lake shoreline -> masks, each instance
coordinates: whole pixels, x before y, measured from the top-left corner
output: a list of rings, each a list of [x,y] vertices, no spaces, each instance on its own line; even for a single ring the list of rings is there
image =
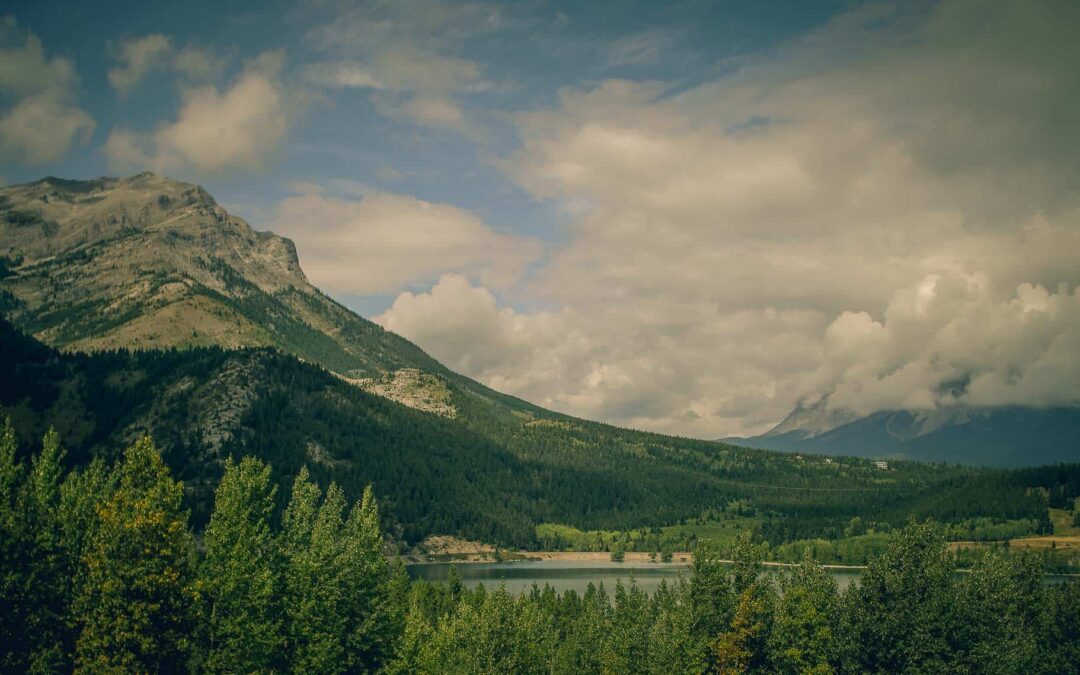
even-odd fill
[[[497,560],[490,554],[411,554],[392,556],[391,560],[399,561],[408,566],[459,564],[464,565],[487,564],[506,564],[526,562],[579,562],[596,563],[601,562],[630,567],[638,566],[642,564],[662,568],[668,566],[689,566],[692,562],[692,553],[686,552],[673,553],[671,562],[663,563],[658,559],[652,560],[648,552],[626,552],[623,562],[612,561],[609,552],[540,551],[506,551],[500,553],[502,560]],[[822,569],[840,572],[860,572],[867,569],[867,565],[821,564]],[[762,566],[766,568],[779,569],[793,568],[801,564],[776,561],[762,561]],[[1045,572],[1047,576],[1080,579],[1080,573]],[[971,568],[961,568],[953,571],[963,574],[972,572]],[[734,560],[719,560],[724,564],[734,564]]]
[[[480,564],[551,561],[568,562],[607,562],[626,565],[641,563],[660,566],[673,564],[688,565],[692,562],[692,552],[676,552],[672,554],[672,560],[665,564],[658,559],[651,559],[649,552],[626,552],[621,563],[612,561],[609,552],[545,551],[505,551],[500,553],[501,560],[496,560],[492,554],[484,553],[454,554],[407,554],[394,557],[407,565],[444,564],[450,563],[461,564]],[[858,571],[866,569],[866,565],[822,564],[823,569]],[[781,568],[797,567],[799,563],[789,563],[777,561],[763,561],[762,565],[766,567]],[[733,560],[720,560],[725,564],[734,564]]]

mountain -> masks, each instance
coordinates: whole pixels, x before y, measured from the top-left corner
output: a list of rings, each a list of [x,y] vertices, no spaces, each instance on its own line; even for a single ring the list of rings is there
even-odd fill
[[[953,463],[1002,467],[1015,467],[1080,461],[1080,409],[1063,407],[1041,408],[1015,406],[1001,407],[969,407],[957,406],[928,411],[887,410],[860,417],[848,411],[827,408],[827,398],[823,397],[813,405],[799,406],[772,430],[758,437],[726,440],[757,448],[820,454],[840,454],[859,457]]]
[[[674,524],[734,504],[746,505],[782,538],[835,535],[854,515],[897,524],[911,511],[951,518],[1045,518],[1045,503],[1021,485],[981,470],[894,463],[886,472],[864,459],[823,460],[621,429],[546,411],[448,370],[411,343],[356,315],[321,293],[305,279],[291,241],[254,229],[226,212],[202,188],[147,173],[128,178],[73,181],[54,178],[0,189],[0,412],[14,418],[24,456],[47,426],[56,426],[74,463],[115,456],[118,449],[145,432],[154,435],[173,471],[183,478],[197,524],[205,514],[225,457],[252,453],[271,462],[282,488],[303,464],[323,482],[335,480],[354,498],[369,481],[387,505],[387,519],[399,540],[412,542],[432,534],[453,534],[508,545],[533,545],[538,523],[562,523],[586,529],[624,529]],[[962,498],[940,501],[941,486],[969,486],[992,480],[999,488],[959,490]]]

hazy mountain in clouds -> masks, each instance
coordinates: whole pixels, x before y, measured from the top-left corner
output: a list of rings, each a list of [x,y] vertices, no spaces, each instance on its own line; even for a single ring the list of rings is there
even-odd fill
[[[1038,408],[1017,406],[983,407],[952,406],[929,410],[883,410],[861,417],[847,410],[828,408],[826,396],[811,405],[798,405],[784,420],[763,435],[746,439],[727,439],[747,446],[786,451],[878,458],[899,458],[923,461],[1011,467],[1077,461],[1080,457],[1080,409],[1067,407]]]

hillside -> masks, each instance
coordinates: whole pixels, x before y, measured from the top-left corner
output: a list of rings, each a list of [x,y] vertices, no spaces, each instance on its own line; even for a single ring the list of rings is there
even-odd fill
[[[146,173],[129,178],[74,182],[52,178],[0,190],[0,310],[3,314],[0,407],[15,420],[26,453],[47,425],[56,425],[76,462],[111,455],[140,434],[153,433],[173,470],[185,481],[197,524],[206,514],[208,496],[227,455],[255,454],[272,462],[280,481],[307,463],[322,483],[334,478],[353,496],[373,481],[397,539],[412,542],[429,534],[452,534],[504,544],[532,546],[540,523],[560,523],[584,529],[626,529],[669,525],[739,501],[749,507],[777,539],[834,535],[853,517],[898,524],[912,511],[951,520],[979,517],[1046,520],[1045,499],[1002,473],[895,462],[885,471],[868,460],[803,457],[625,430],[559,415],[498,393],[443,367],[414,345],[334,303],[306,281],[290,241],[254,230],[222,209],[200,188]],[[964,497],[945,501],[937,494],[946,483]]]
[[[825,411],[818,406],[797,409],[776,427],[764,435],[752,438],[727,440],[758,448],[820,454],[839,454],[871,458],[899,459],[1006,467],[1032,466],[1080,460],[1080,409],[1060,407],[1050,408],[1018,407],[958,408],[935,411],[880,411],[861,418],[843,411]]]

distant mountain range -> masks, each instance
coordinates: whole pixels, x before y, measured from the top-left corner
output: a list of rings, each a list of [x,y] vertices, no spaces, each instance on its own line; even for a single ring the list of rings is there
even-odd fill
[[[1016,467],[1080,461],[1080,409],[1060,407],[1048,408],[1020,407],[955,407],[926,411],[887,410],[860,417],[848,411],[827,408],[827,398],[822,398],[815,405],[798,407],[769,432],[757,437],[724,439],[730,442],[758,448],[805,453],[843,455],[869,458],[898,459],[1007,467]]]

